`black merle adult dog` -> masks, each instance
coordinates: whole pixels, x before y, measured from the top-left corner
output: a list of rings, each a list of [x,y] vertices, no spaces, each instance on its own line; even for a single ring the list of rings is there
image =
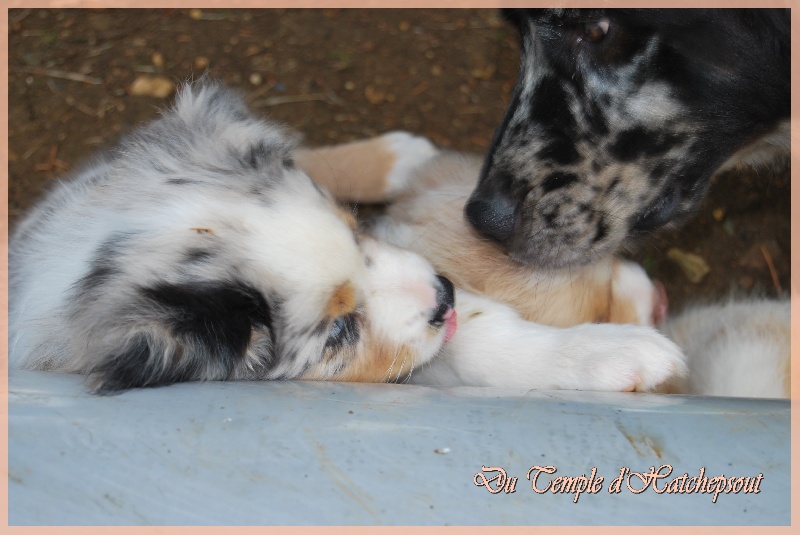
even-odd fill
[[[466,207],[466,217],[481,234],[501,244],[515,260],[544,268],[585,264],[626,247],[660,227],[684,221],[701,203],[712,175],[723,169],[766,153],[789,151],[790,81],[790,15],[788,9],[641,9],[541,10],[508,10],[505,15],[518,27],[521,37],[521,72],[511,102],[491,145],[478,185]]]

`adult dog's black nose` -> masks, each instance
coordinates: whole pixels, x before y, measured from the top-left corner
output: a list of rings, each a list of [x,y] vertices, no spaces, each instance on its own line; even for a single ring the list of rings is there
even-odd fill
[[[509,194],[504,191],[496,192],[483,192],[477,189],[470,198],[465,207],[465,215],[470,224],[482,235],[496,242],[503,244],[511,237],[514,227],[516,204]]]
[[[429,322],[433,325],[438,326],[443,325],[446,319],[447,312],[454,308],[455,302],[454,287],[451,281],[443,276],[437,275],[438,285],[436,293],[436,297],[437,307],[432,316]]]

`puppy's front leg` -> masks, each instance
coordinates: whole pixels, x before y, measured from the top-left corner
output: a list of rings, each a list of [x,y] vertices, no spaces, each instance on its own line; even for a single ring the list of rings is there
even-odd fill
[[[460,290],[455,298],[459,322],[458,330],[435,361],[425,364],[412,375],[411,382],[421,384],[491,386],[507,388],[592,390],[611,391],[651,390],[668,379],[687,372],[683,354],[679,348],[652,328],[632,325],[602,324],[584,324],[568,328],[556,328],[525,321],[511,307]]]
[[[344,144],[310,149],[301,149],[295,152],[295,161],[313,180],[326,189],[338,200],[344,202],[369,203],[382,203],[390,201],[399,193],[404,191],[415,175],[415,170],[437,155],[439,151],[428,139],[397,130],[377,137]]]

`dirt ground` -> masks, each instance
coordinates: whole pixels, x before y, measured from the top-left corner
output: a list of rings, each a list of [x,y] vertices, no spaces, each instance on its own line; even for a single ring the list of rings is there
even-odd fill
[[[310,145],[349,141],[399,128],[426,136],[441,146],[467,151],[484,152],[499,121],[516,79],[518,58],[516,36],[493,10],[225,10],[50,10],[16,9],[9,12],[9,222],[13,233],[14,223],[44,190],[99,149],[109,147],[125,132],[150,119],[171,100],[169,96],[157,96],[160,81],[177,82],[210,68],[213,75],[244,91],[254,107],[302,132]],[[682,230],[662,233],[632,256],[666,285],[674,310],[691,301],[720,299],[732,293],[773,296],[788,293],[790,272],[790,183],[787,165],[778,165],[759,174],[729,174],[718,178],[703,211]],[[698,282],[692,282],[669,252],[673,248],[698,256],[710,269]],[[136,80],[142,78],[157,82],[143,88]]]

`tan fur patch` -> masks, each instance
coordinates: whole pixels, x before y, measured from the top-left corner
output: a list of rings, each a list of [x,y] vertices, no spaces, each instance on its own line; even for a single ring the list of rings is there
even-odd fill
[[[353,213],[347,210],[343,207],[337,205],[337,212],[353,231],[355,231],[357,227],[357,222],[355,217]]]
[[[598,320],[602,322],[624,324],[638,324],[639,322],[635,307],[629,300],[613,299],[610,302],[610,307],[609,312],[606,318]]]
[[[388,187],[387,178],[396,161],[396,155],[378,138],[329,147],[298,150],[295,155],[295,161],[313,180],[333,194],[336,199],[348,202],[377,203],[385,201]]]
[[[478,177],[482,159],[443,153],[420,171],[413,184],[389,209],[389,216],[394,220],[407,223],[414,237],[409,247],[430,261],[439,273],[447,277],[458,287],[505,303],[516,309],[526,320],[558,327],[567,327],[588,322],[635,322],[635,309],[631,303],[613,303],[612,288],[615,261],[609,258],[581,268],[553,272],[539,271],[511,260],[498,246],[481,237],[468,225],[463,215],[464,205],[475,184],[465,177]]]
[[[513,307],[527,320],[554,326],[565,327],[587,322],[636,323],[636,309],[630,302],[613,299],[612,284],[615,260],[605,259],[586,267],[555,272],[537,271],[512,260],[496,245],[478,236],[463,218],[464,205],[476,182],[482,162],[481,158],[443,153],[419,171],[411,186],[404,191],[389,210],[391,219],[406,222],[413,230],[415,239],[410,247],[433,263],[437,271],[451,279],[456,286],[506,303]],[[379,138],[319,149],[299,151],[297,161],[310,176],[340,199],[367,201],[385,200],[386,177],[396,159]]]
[[[334,291],[326,307],[325,311],[326,317],[335,318],[352,313],[356,308],[357,297],[355,289],[350,282],[346,282],[337,287]]]
[[[416,353],[406,346],[392,347],[382,343],[368,343],[353,362],[332,378],[332,380],[344,382],[392,382],[402,378],[411,371],[415,364],[417,357]]]
[[[313,366],[302,375],[303,380],[376,383],[393,382],[403,378],[415,367],[418,354],[407,346],[392,346],[380,342],[368,341],[356,347],[348,347]],[[336,373],[332,372],[338,367],[336,362],[345,364]]]

